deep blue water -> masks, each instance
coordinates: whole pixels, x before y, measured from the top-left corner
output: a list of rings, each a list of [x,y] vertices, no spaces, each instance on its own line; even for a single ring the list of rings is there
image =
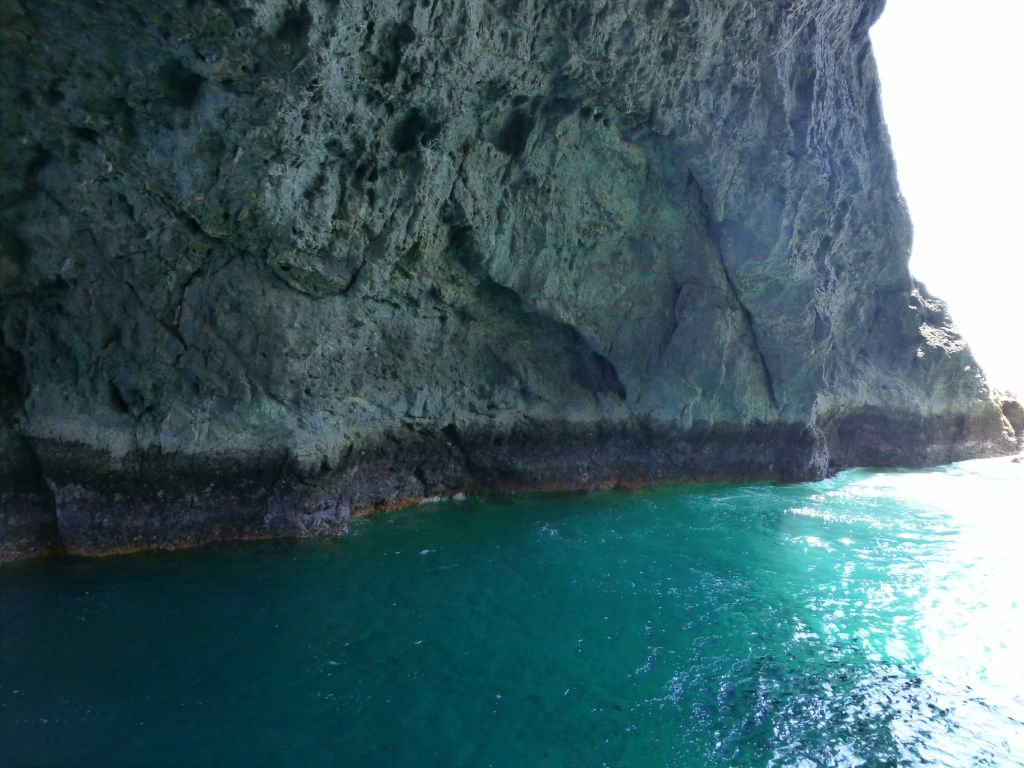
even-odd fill
[[[674,487],[649,491],[453,500],[359,521],[339,540],[239,545],[98,560],[37,562],[0,570],[0,764],[186,766],[1020,766],[1024,758],[1024,465],[991,459],[918,472],[851,472],[814,484]]]

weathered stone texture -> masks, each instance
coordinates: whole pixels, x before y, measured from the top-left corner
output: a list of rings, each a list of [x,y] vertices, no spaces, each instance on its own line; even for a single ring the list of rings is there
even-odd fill
[[[848,464],[928,463],[1011,450],[1015,439],[944,307],[909,276],[910,223],[897,187],[868,37],[880,0],[442,0],[0,0],[0,308],[5,390],[0,438],[5,499],[0,528],[5,541],[55,542],[82,552],[339,529],[351,513],[461,489],[588,486],[701,477],[812,477]]]

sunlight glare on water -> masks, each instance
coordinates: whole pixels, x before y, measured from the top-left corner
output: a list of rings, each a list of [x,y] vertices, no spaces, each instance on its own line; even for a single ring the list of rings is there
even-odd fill
[[[645,491],[471,499],[433,504],[357,522],[341,540],[214,547],[190,552],[29,564],[0,572],[0,764],[495,766],[1024,766],[1024,571],[1020,554],[1024,466],[999,458],[924,471],[848,473],[814,484],[673,487]]]

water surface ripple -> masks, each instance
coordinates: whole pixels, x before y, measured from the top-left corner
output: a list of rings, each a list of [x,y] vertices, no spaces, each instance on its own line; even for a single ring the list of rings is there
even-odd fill
[[[0,765],[284,766],[1024,766],[1024,503],[1024,466],[999,459],[915,472],[851,472],[814,484],[675,487],[655,490],[449,501],[360,521],[340,540],[230,546],[99,560],[32,563],[0,570]]]

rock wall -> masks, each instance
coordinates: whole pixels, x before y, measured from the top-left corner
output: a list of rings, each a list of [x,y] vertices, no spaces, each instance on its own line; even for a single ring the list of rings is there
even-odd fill
[[[881,0],[118,0],[0,0],[0,313],[3,365],[0,549],[7,557],[53,547],[85,553],[339,530],[352,514],[462,490],[584,487],[686,479],[809,478],[852,464],[925,464],[1013,450],[1014,434],[943,307],[908,275],[911,226],[896,184],[868,37]]]

